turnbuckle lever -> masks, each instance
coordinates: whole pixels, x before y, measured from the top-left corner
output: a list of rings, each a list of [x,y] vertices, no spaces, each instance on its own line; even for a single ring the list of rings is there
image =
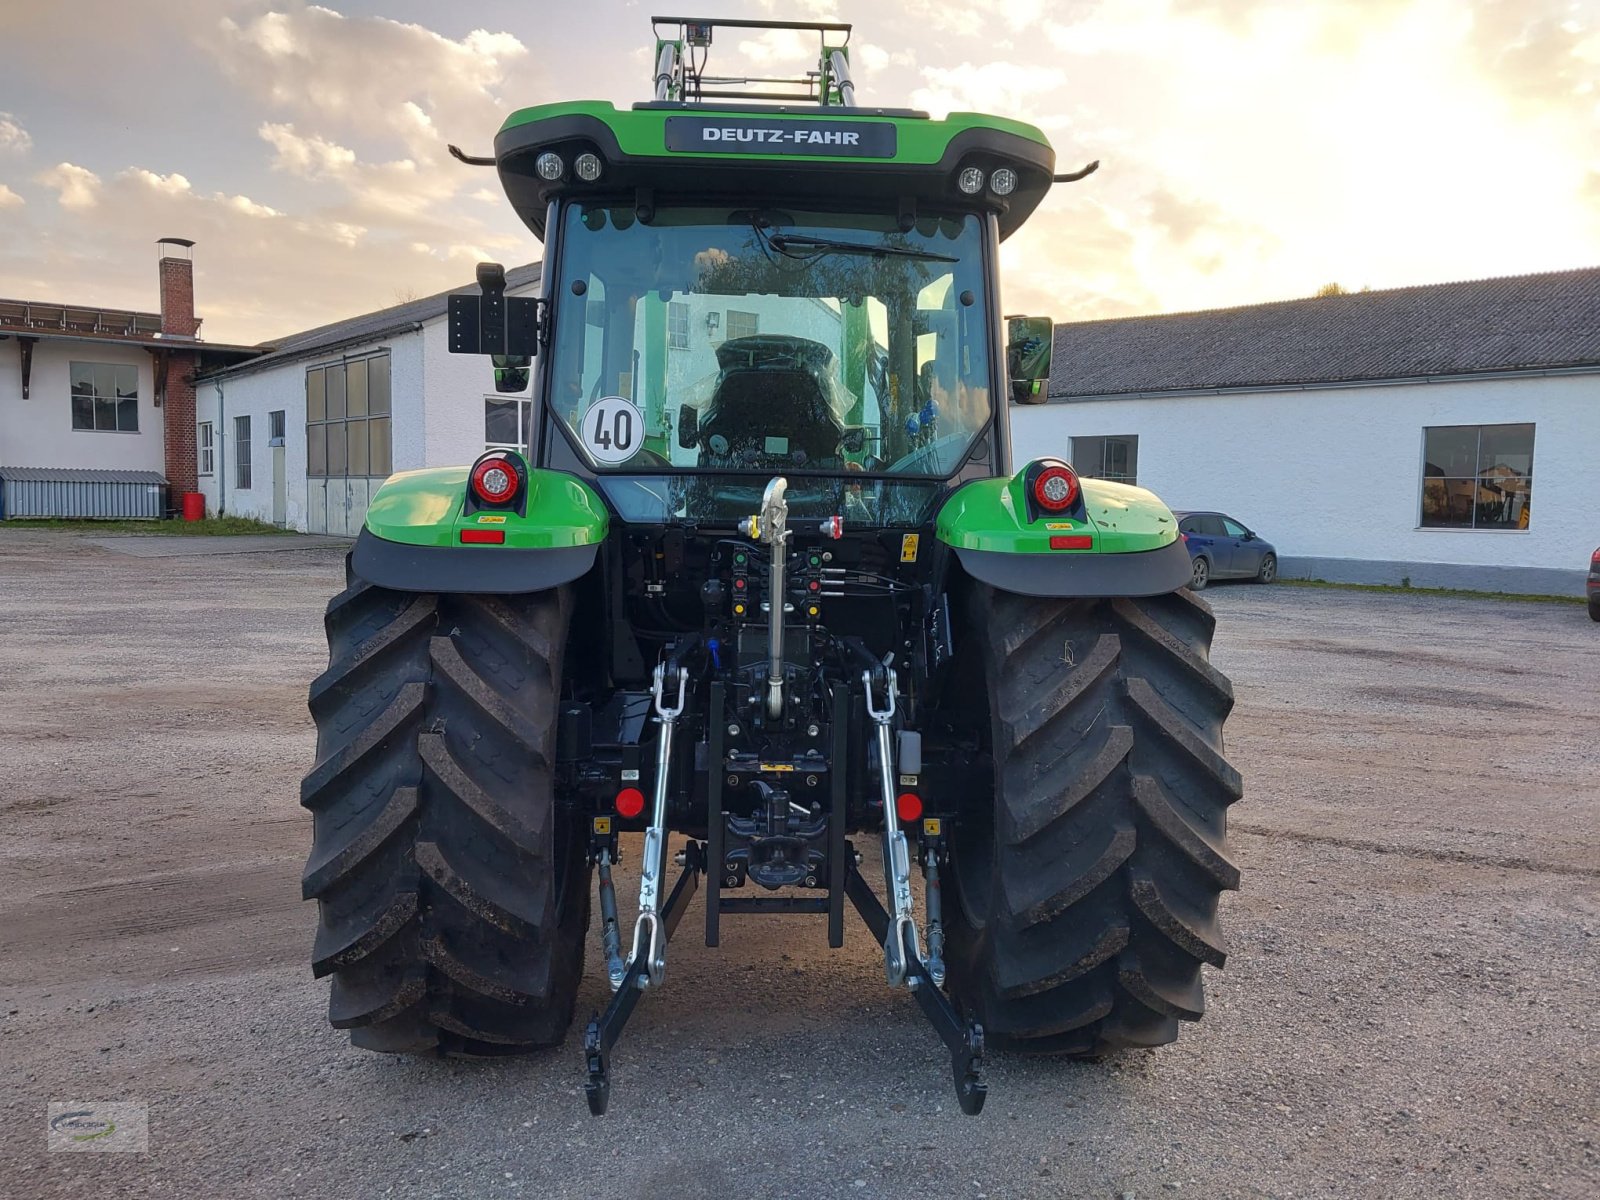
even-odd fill
[[[661,934],[660,901],[665,865],[666,829],[666,807],[675,727],[685,707],[688,671],[680,667],[677,671],[677,697],[675,705],[669,705],[665,699],[666,663],[656,665],[653,678],[653,702],[659,722],[656,771],[654,783],[651,822],[646,829],[641,864],[639,912],[629,962],[638,963],[643,953],[644,972],[638,976],[638,987],[660,986],[664,982],[666,940]]]
[[[894,795],[891,723],[896,711],[897,676],[893,669],[885,669],[885,704],[881,709],[875,702],[872,671],[862,671],[868,715],[875,724],[879,759],[880,790],[884,816],[883,853],[885,880],[890,895],[891,909],[884,945],[886,974],[890,987],[906,984],[914,990],[920,985],[920,977],[911,972],[911,962],[921,960],[919,937],[913,915],[909,854],[906,837],[899,827]]]
[[[620,935],[616,897],[612,874],[610,850],[602,846],[597,855],[599,897],[602,920],[602,943],[609,983],[613,992],[620,988],[627,969],[620,950]]]
[[[925,965],[929,976],[937,987],[943,987],[946,979],[946,969],[944,957],[945,938],[942,923],[942,891],[938,874],[937,847],[931,843],[924,846],[923,859],[927,924],[927,954]]]

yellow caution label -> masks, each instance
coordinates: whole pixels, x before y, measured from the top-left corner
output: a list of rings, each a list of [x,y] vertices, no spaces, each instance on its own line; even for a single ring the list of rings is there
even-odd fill
[[[920,535],[913,533],[903,535],[900,558],[901,563],[912,563],[916,561],[918,554]]]
[[[761,772],[775,772],[779,773],[796,771],[797,769],[793,764],[785,763],[762,763],[758,765]]]
[[[1045,525],[1047,530],[1070,530],[1076,527],[1073,521],[1064,521],[1062,522],[1050,522]]]
[[[936,818],[925,818],[923,821],[923,831],[925,836],[930,837],[936,837],[941,836],[942,830],[942,819]]]
[[[609,835],[611,831],[611,818],[608,816],[595,816],[592,823],[593,831],[596,835]]]
[[[478,523],[489,525],[501,525],[505,524],[507,519],[504,514],[480,514],[477,519]]]

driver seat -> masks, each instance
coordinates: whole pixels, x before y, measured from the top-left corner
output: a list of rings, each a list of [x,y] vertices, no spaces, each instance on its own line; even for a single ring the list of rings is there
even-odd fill
[[[798,451],[804,451],[804,463],[835,462],[839,457],[842,432],[830,410],[819,383],[810,372],[799,369],[750,368],[727,371],[719,381],[708,408],[709,416],[702,428],[701,466],[722,464],[728,456],[710,455],[716,461],[708,462],[708,440],[717,434],[728,440],[730,455],[758,455],[765,458],[793,456]],[[778,454],[768,454],[768,438],[786,438],[787,450]]]

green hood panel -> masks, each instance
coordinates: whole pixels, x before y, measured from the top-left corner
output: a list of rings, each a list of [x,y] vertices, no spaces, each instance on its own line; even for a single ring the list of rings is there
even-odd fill
[[[461,547],[460,530],[468,528],[505,530],[505,546],[527,549],[564,548],[597,544],[606,538],[610,516],[598,494],[579,478],[560,471],[529,469],[526,515],[504,509],[464,513],[469,467],[441,467],[402,472],[388,478],[369,504],[364,525],[374,536],[403,545],[431,547]],[[501,548],[496,545],[469,545],[462,548],[487,552]]]
[[[1132,553],[1160,549],[1178,538],[1177,520],[1159,498],[1145,489],[1098,479],[1080,478],[1087,520],[1072,517],[1029,519],[1021,471],[1014,477],[974,481],[958,489],[942,507],[936,520],[936,534],[941,541],[955,548],[1019,554],[1042,554],[1054,556]],[[1091,535],[1091,548],[1078,550],[1053,550],[1049,543],[1051,536]]]

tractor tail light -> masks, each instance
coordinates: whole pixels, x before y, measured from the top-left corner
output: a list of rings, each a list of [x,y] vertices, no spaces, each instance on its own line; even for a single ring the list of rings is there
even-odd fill
[[[492,505],[502,505],[514,498],[519,486],[519,476],[516,468],[508,459],[491,456],[480,460],[472,470],[470,482],[473,492],[482,503]]]
[[[916,821],[921,817],[923,810],[923,805],[919,796],[910,792],[905,792],[898,796],[895,804],[897,816],[901,821],[910,822]]]
[[[1033,485],[1034,500],[1041,508],[1049,512],[1060,512],[1069,508],[1076,502],[1079,492],[1079,484],[1076,475],[1066,466],[1058,464],[1047,467],[1036,476]]]
[[[628,787],[620,790],[615,797],[614,805],[617,813],[624,818],[631,819],[641,816],[645,802],[644,794],[637,788]]]

